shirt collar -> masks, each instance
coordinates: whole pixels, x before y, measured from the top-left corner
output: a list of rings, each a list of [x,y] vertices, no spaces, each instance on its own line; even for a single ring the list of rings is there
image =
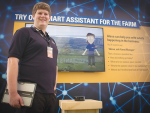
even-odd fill
[[[38,32],[38,30],[43,34],[44,34],[42,30],[40,30],[33,26],[31,26],[31,28],[34,32]],[[45,33],[48,38],[49,36],[47,32],[46,31]]]

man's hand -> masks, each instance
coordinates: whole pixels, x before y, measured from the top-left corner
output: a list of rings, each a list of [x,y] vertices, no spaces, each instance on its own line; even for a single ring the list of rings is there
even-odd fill
[[[21,108],[19,107],[24,106],[23,101],[19,94],[18,93],[16,94],[9,94],[9,102],[10,106],[17,108]]]
[[[85,55],[85,53],[81,54],[84,55]]]

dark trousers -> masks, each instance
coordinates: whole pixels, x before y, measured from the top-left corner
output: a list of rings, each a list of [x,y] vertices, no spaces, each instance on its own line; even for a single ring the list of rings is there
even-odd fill
[[[95,67],[95,57],[93,56],[88,56],[88,65],[94,65]],[[92,64],[91,62],[92,59]]]
[[[47,94],[36,92],[33,100],[32,107],[22,107],[19,109],[17,109],[16,113],[53,113],[54,109],[55,109],[56,101],[57,98],[56,98],[55,94],[51,93],[52,94]]]

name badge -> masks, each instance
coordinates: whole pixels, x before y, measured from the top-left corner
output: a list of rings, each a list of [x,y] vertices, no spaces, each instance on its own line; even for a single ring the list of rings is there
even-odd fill
[[[53,58],[53,48],[49,47],[47,47],[47,57],[52,58]]]

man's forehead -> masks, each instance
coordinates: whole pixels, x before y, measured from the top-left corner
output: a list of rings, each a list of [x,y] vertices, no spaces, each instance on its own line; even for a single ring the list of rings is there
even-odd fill
[[[92,36],[87,36],[88,38],[92,38],[90,37],[94,38],[94,36],[90,35]]]
[[[49,12],[45,9],[37,9],[36,13],[37,12],[43,12],[47,13]]]

